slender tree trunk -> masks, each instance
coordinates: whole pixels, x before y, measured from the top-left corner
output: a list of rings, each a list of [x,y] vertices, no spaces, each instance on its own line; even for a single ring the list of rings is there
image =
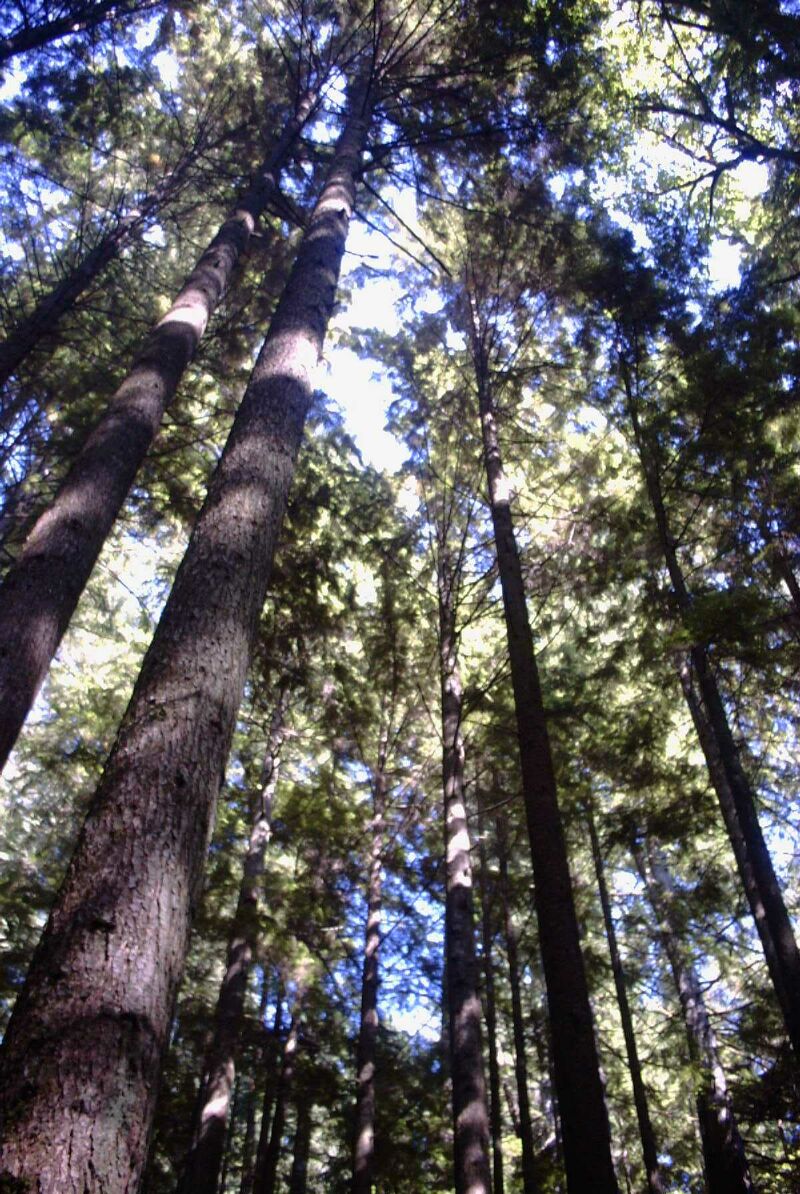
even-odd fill
[[[519,1133],[522,1145],[522,1169],[524,1194],[538,1194],[539,1186],[536,1176],[536,1162],[528,1082],[524,1022],[522,1005],[517,933],[511,912],[510,887],[508,872],[508,843],[505,819],[502,813],[497,817],[497,849],[499,868],[499,887],[501,898],[512,1007],[512,1021],[515,1056],[515,1076],[518,1095],[519,1115]]]
[[[14,326],[10,334],[0,345],[0,389],[11,377],[19,366],[45,339],[51,340],[60,321],[104,269],[114,260],[125,245],[172,197],[178,189],[194,156],[191,152],[185,154],[174,170],[133,210],[120,217],[91,250],[67,272],[60,282],[38,301],[34,309]],[[0,429],[8,430],[15,415],[28,398],[24,394],[19,402],[6,402],[0,410]]]
[[[618,1188],[611,1153],[611,1141],[577,921],[548,734],[519,557],[511,513],[509,485],[503,473],[487,359],[477,312],[473,309],[472,343],[490,506],[504,606],[520,752],[523,795],[530,843],[540,942],[551,1024],[554,1068],[561,1119],[569,1194],[617,1194]]]
[[[73,5],[65,15],[22,28],[10,35],[0,39],[0,64],[23,52],[41,48],[57,39],[97,27],[106,21],[116,17],[131,16],[158,6],[158,0],[135,0],[134,4],[118,0],[92,0],[92,2]]]
[[[279,980],[275,1017],[269,1040],[263,1051],[261,1068],[263,1077],[262,1114],[256,1151],[249,1159],[247,1168],[243,1169],[240,1194],[252,1194],[257,1168],[261,1165],[268,1145],[274,1103],[280,1076],[278,1067],[279,1053],[283,1056],[280,1043],[283,1021],[283,983]]]
[[[754,793],[742,764],[706,647],[697,643],[690,649],[691,671],[684,665],[681,669],[681,683],[697,732],[731,843],[739,874],[761,942],[767,965],[796,1058],[800,1058],[800,956],[793,928],[758,818]],[[629,366],[622,358],[621,369],[634,436],[658,532],[658,536],[678,609],[685,617],[693,603],[678,558],[675,541],[670,532],[655,455],[639,417]],[[699,703],[693,689],[692,670],[701,696]]]
[[[169,312],[153,330],[106,412],[85,442],[50,506],[40,515],[0,589],[0,768],[4,765],[45,676],[104,543],[210,317],[222,297],[304,123],[314,106],[315,96],[307,93],[258,175],[255,184],[232,213],[199,260]],[[248,392],[263,386],[266,357],[275,357],[281,333],[277,330],[269,335],[260,359],[258,382],[253,378]],[[306,278],[308,270],[299,259],[294,271]],[[310,237],[304,238],[306,261],[311,254]],[[311,338],[316,342],[324,328],[315,328]]]
[[[245,1119],[245,1132],[242,1148],[242,1161],[239,1190],[239,1194],[249,1194],[252,1183],[256,1142],[255,1130],[256,1126],[256,1084],[252,1072],[247,1079],[247,1109]],[[269,990],[265,973],[262,977],[262,986],[258,1020],[259,1028],[263,1033]],[[268,1056],[266,1047],[262,1044],[256,1052],[257,1056],[264,1060]],[[280,1017],[281,982],[278,983],[278,1002],[276,1014]],[[275,1030],[280,1031],[280,1019],[278,1019]]]
[[[697,1073],[697,1104],[708,1190],[708,1194],[750,1194],[754,1191],[742,1140],[737,1127],[724,1071],[720,1062],[715,1035],[708,1014],[700,983],[683,947],[681,934],[674,917],[675,894],[671,878],[663,862],[648,848],[647,853],[638,842],[633,848],[634,858],[658,923],[658,933],[673,973],[685,1021],[690,1057]]]
[[[502,1140],[502,1113],[497,1042],[497,1020],[494,975],[493,942],[493,931],[491,911],[491,879],[489,874],[484,836],[485,829],[480,802],[480,793],[478,793],[479,827],[479,883],[482,931],[482,953],[485,995],[485,1015],[489,1060],[490,1120],[493,1164],[493,1182],[494,1194],[504,1194],[504,1182]]]
[[[308,1165],[309,1161],[312,1131],[312,1115],[313,1105],[309,1097],[304,1097],[298,1102],[297,1113],[297,1123],[294,1142],[293,1162],[290,1178],[288,1194],[306,1194],[308,1179]]]
[[[361,1013],[356,1065],[357,1083],[352,1186],[353,1194],[371,1194],[373,1188],[375,1113],[375,1071],[379,1021],[377,1002],[379,982],[379,957],[381,914],[382,863],[386,790],[386,740],[381,743],[377,769],[374,778],[374,810],[367,890],[367,914],[362,981]]]
[[[39,1194],[82,1194],[86,1187],[124,1192],[136,1190],[143,1163],[176,989],[182,973],[193,906],[198,898],[213,816],[313,384],[313,377],[332,306],[370,113],[368,88],[361,84],[351,95],[349,118],[200,515],[92,805],[77,848],[11,1020],[4,1045],[2,1100],[4,1134],[1,1174],[38,1183]]]
[[[225,1194],[227,1183],[228,1172],[230,1167],[233,1142],[236,1130],[236,1123],[239,1106],[240,1082],[240,1076],[237,1075],[234,1082],[231,1099],[231,1110],[230,1119],[224,1137],[220,1170],[213,1189],[214,1194]]]
[[[649,1194],[664,1194],[664,1184],[658,1161],[658,1153],[641,1068],[628,998],[625,976],[619,951],[609,895],[605,877],[605,869],[592,808],[587,805],[587,818],[594,864],[604,921],[627,1057],[633,1092]]]
[[[239,1046],[247,985],[259,933],[259,891],[263,875],[265,855],[271,832],[272,805],[280,770],[280,752],[285,733],[285,721],[290,685],[283,681],[272,717],[262,772],[260,792],[252,807],[252,825],[228,947],[226,968],[217,1002],[214,1035],[207,1054],[191,1142],[178,1188],[180,1194],[216,1194],[232,1090],[235,1077],[235,1059]]]
[[[445,939],[453,1113],[456,1194],[488,1194],[491,1190],[489,1151],[489,1122],[481,1046],[481,1007],[477,989],[471,859],[465,797],[463,740],[461,734],[462,694],[457,655],[453,572],[444,547],[438,563],[440,672],[442,700],[443,779],[445,805],[446,877]]]
[[[278,1167],[281,1153],[281,1146],[285,1123],[287,1103],[290,1096],[294,1079],[298,1044],[300,1009],[303,997],[299,995],[295,1005],[295,1011],[283,1051],[281,1070],[278,1079],[271,1122],[262,1124],[253,1185],[253,1194],[275,1194]]]

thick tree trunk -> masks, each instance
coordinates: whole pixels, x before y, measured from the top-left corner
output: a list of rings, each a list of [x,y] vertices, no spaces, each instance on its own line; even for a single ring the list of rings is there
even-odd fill
[[[683,691],[695,724],[732,847],[739,874],[764,951],[766,962],[796,1058],[800,1058],[800,954],[791,922],[758,818],[753,788],[745,772],[706,648],[698,643],[690,650],[691,666],[698,685],[700,701],[694,692],[691,671],[684,665],[680,670]],[[639,416],[629,369],[625,361],[620,362],[634,436],[658,532],[659,541],[676,602],[682,616],[689,612],[693,602],[679,562],[675,541],[670,532],[655,455]]]
[[[51,340],[60,321],[98,276],[117,256],[120,251],[172,197],[178,189],[195,154],[187,153],[168,177],[132,211],[120,217],[91,250],[67,272],[60,282],[41,298],[34,309],[14,326],[10,334],[0,345],[0,390],[19,366],[45,339]],[[0,429],[8,430],[15,415],[25,400],[24,395],[21,401],[4,403],[0,409]]]
[[[539,1186],[536,1176],[536,1164],[527,1070],[524,1023],[522,1005],[517,934],[511,911],[510,888],[508,872],[508,844],[505,820],[502,813],[497,820],[497,848],[499,868],[499,885],[503,914],[504,933],[512,1004],[512,1022],[515,1056],[515,1073],[519,1110],[519,1131],[522,1147],[523,1194],[538,1194]]]
[[[708,1190],[708,1194],[752,1194],[754,1187],[749,1171],[743,1143],[736,1124],[724,1071],[720,1062],[715,1036],[706,1007],[701,985],[683,947],[681,933],[673,912],[675,897],[671,877],[663,863],[649,847],[646,852],[639,843],[633,845],[634,858],[658,923],[658,934],[672,970],[684,1018],[690,1056],[697,1075],[697,1104]]]
[[[292,1091],[295,1073],[299,1033],[300,1012],[303,998],[302,993],[296,1000],[294,1013],[283,1051],[281,1068],[274,1099],[274,1106],[271,1121],[262,1123],[253,1184],[253,1194],[275,1194],[278,1168],[288,1100]]]
[[[39,689],[100,552],[184,372],[195,351],[211,315],[221,299],[303,125],[314,106],[314,97],[307,93],[248,192],[201,257],[170,310],[151,333],[106,412],[84,444],[49,508],[39,517],[0,589],[0,769],[4,765]],[[248,392],[264,387],[266,358],[276,356],[283,333],[276,328],[262,350],[259,378],[252,381]],[[304,240],[306,261],[313,255],[309,235]],[[314,328],[312,338],[316,343],[324,329]],[[321,315],[309,311],[317,325]]]
[[[617,1194],[618,1188],[611,1153],[610,1133],[595,1038],[551,753],[517,544],[511,514],[509,486],[503,472],[488,367],[477,314],[474,310],[472,342],[490,506],[504,607],[520,752],[523,795],[530,843],[540,943],[551,1024],[554,1068],[561,1119],[569,1194]]]
[[[379,1021],[378,1013],[379,963],[382,887],[382,863],[386,790],[386,741],[381,744],[377,770],[374,776],[374,812],[367,887],[367,914],[362,981],[361,1013],[356,1064],[357,1081],[352,1186],[353,1194],[371,1194],[373,1187],[375,1112],[375,1071]]]
[[[216,1194],[232,1090],[236,1072],[235,1060],[239,1047],[246,991],[259,931],[259,890],[263,874],[265,854],[271,831],[272,806],[280,770],[280,750],[284,738],[289,685],[283,681],[272,717],[258,797],[253,802],[251,832],[244,860],[242,878],[228,946],[226,967],[217,1002],[214,1035],[207,1054],[190,1147],[178,1187],[179,1194]]]
[[[326,327],[332,309],[370,109],[366,86],[352,93],[349,118],[200,515],[92,805],[77,848],[10,1023],[4,1046],[2,1100],[4,1132],[1,1173],[18,1181],[37,1180],[40,1194],[82,1194],[87,1187],[121,1193],[136,1190],[144,1158],[176,990],[183,968],[192,911],[199,894],[209,834],[301,436]]]
[[[664,1184],[658,1161],[658,1152],[651,1120],[646,1090],[644,1084],[628,998],[624,971],[619,950],[605,875],[604,863],[591,806],[587,806],[587,822],[614,980],[633,1092],[649,1194],[664,1194]]]
[[[308,1186],[308,1167],[310,1156],[312,1129],[312,1114],[313,1106],[310,1098],[304,1096],[297,1106],[297,1121],[294,1141],[293,1162],[290,1178],[288,1194],[306,1194]]]
[[[504,1182],[502,1140],[502,1113],[497,1042],[497,1020],[494,975],[493,943],[494,937],[491,910],[492,892],[484,836],[485,828],[478,793],[479,821],[479,881],[482,933],[482,954],[485,996],[485,1015],[489,1061],[490,1119],[493,1164],[493,1182],[494,1194],[504,1194]]]
[[[454,1130],[455,1194],[488,1194],[491,1190],[489,1151],[489,1122],[481,1046],[481,1007],[477,989],[471,859],[465,797],[463,742],[461,732],[462,695],[457,656],[453,575],[446,548],[442,549],[438,564],[440,673],[442,702],[443,780],[445,808],[446,878],[445,941],[450,1057]]]

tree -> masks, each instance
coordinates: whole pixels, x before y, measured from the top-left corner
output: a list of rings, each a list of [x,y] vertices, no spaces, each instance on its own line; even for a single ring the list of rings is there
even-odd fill
[[[369,125],[373,80],[369,73],[353,84],[350,115],[219,467],[146,660],[60,898],[55,907],[8,1035],[4,1058],[6,1125],[3,1162],[9,1175],[38,1172],[40,1181],[58,1182],[66,1161],[72,1174],[140,1173],[171,1010],[185,952],[190,909],[200,877],[213,806],[229,747],[249,653],[310,394],[308,374],[321,349],[353,201],[354,178]],[[127,937],[127,963],[113,984],[107,970],[106,938],[112,933]],[[34,1040],[39,1041],[36,1092],[32,1098],[16,1058],[28,1057]],[[97,1098],[69,1109],[62,1102],[66,1085],[94,1088]],[[148,812],[148,793],[163,792],[163,767],[170,773],[171,805]],[[189,665],[195,670],[191,715],[174,700],[186,688]],[[91,1050],[86,1049],[88,1008],[96,1004]],[[265,456],[257,445],[271,427],[274,450]],[[97,1120],[100,1106],[118,1106],[114,1120]],[[190,774],[200,813],[186,802]],[[129,861],[121,867],[111,846],[116,840]],[[67,975],[56,1004],[47,993]],[[246,479],[251,509],[244,515],[242,486]],[[127,893],[150,890],[145,906]],[[183,638],[185,626],[194,623],[193,646]],[[133,1089],[128,1077],[132,1063],[140,1079]],[[171,723],[153,713],[171,707]],[[206,800],[200,804],[201,774],[205,775]],[[133,827],[147,826],[146,845]],[[39,1151],[45,1130],[48,1161]],[[153,730],[164,754],[159,762]],[[164,904],[154,893],[166,884],[164,895]],[[120,838],[123,822],[131,831]],[[237,609],[235,622],[225,613]],[[236,563],[254,561],[246,570]]]

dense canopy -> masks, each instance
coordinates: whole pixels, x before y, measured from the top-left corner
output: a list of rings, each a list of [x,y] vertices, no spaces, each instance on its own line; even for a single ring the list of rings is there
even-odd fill
[[[13,0],[0,15],[0,991],[0,1190],[61,1194],[422,1194],[782,1193],[800,1187],[800,816],[794,796],[800,782],[800,5],[790,0],[230,0]]]

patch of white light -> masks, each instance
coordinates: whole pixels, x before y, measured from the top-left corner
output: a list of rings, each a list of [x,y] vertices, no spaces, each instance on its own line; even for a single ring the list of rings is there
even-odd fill
[[[143,234],[142,240],[146,243],[160,248],[164,246],[166,242],[164,230],[160,225],[156,224]]]
[[[151,44],[157,32],[161,19],[160,15],[155,15],[146,20],[144,24],[137,30],[134,40],[137,49],[143,49]]]
[[[25,255],[23,247],[18,243],[8,241],[4,235],[0,233],[0,254],[14,261],[18,262],[24,259]]]
[[[631,232],[634,242],[639,249],[652,249],[652,242],[643,223],[634,219],[627,213],[616,207],[610,210],[609,214],[616,224]]]
[[[457,331],[448,325],[445,337],[446,346],[452,351],[463,351],[466,346],[466,342],[465,335],[461,332]]]
[[[432,1043],[439,1039],[441,1026],[440,1013],[438,1009],[418,1002],[414,1007],[405,1010],[393,1009],[387,1013],[387,1018],[392,1028],[412,1036],[419,1037],[428,1042]]]
[[[604,431],[607,425],[607,421],[604,415],[596,409],[584,403],[579,409],[577,413],[578,422],[584,427],[588,428],[595,431]]]
[[[341,409],[346,426],[366,460],[377,469],[397,470],[405,457],[405,448],[384,429],[387,408],[393,398],[390,380],[375,361],[361,358],[348,348],[333,349],[328,361],[328,374],[320,380],[321,387]]]
[[[22,66],[16,64],[5,69],[4,76],[0,85],[0,102],[7,102],[15,98],[19,95],[23,84],[28,76],[29,70]]]
[[[709,281],[713,289],[722,290],[738,286],[741,279],[741,247],[723,238],[719,238],[712,243],[709,253],[707,270]]]
[[[179,68],[177,60],[173,52],[165,49],[159,52],[152,60],[154,65],[158,71],[163,84],[170,89],[174,89],[178,81]]]

